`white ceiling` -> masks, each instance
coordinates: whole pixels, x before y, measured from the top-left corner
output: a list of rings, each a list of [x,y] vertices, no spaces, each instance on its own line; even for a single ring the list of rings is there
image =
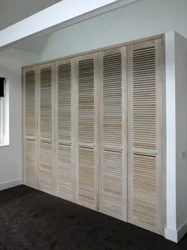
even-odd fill
[[[48,7],[56,3],[62,1],[60,0],[0,0],[0,30],[1,30],[19,21]],[[45,36],[33,39],[27,39],[19,42],[11,46],[11,48],[14,48],[20,50],[37,53],[41,53],[48,39],[49,35],[45,35]]]
[[[9,26],[26,18],[56,3],[62,1],[60,0],[0,0],[0,30],[1,30]]]

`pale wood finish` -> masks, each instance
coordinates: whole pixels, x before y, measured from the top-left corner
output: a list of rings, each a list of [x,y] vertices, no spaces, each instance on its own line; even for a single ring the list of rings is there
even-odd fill
[[[78,198],[78,203],[93,209],[97,209],[98,205],[97,184],[97,176],[98,172],[97,159],[97,137],[98,133],[97,112],[97,79],[98,81],[96,66],[96,54],[78,58],[77,62],[78,64],[78,96],[77,103],[78,107],[77,134],[78,135],[77,142],[77,147],[78,151],[77,155],[78,169]]]
[[[100,84],[101,82],[100,91],[101,92],[100,99],[100,152],[100,172],[100,211],[117,218],[127,221],[127,145],[127,96],[126,75],[123,69],[126,69],[126,48],[121,48],[100,53]]]
[[[101,212],[158,233],[163,235],[164,219],[162,215],[165,208],[163,202],[165,183],[163,179],[164,151],[165,135],[163,117],[163,108],[165,104],[163,100],[163,74],[164,66],[162,42],[160,36],[149,41],[126,46],[119,45],[82,56],[74,56],[48,64],[44,64],[37,67],[25,68],[23,72],[23,111],[24,175],[25,184],[62,198]]]
[[[24,145],[24,184],[25,184],[32,187],[37,188],[37,114],[36,109],[37,105],[36,90],[37,75],[36,68],[30,68],[29,70],[25,70],[23,80],[24,78],[23,88],[24,98],[23,102],[24,106],[23,114],[24,112],[24,127],[23,125],[24,131],[24,135],[23,139]]]
[[[160,172],[162,168],[161,155],[161,146],[162,138],[161,133],[162,127],[160,123],[162,119],[160,104],[162,82],[160,79],[160,68],[158,65],[158,55],[161,53],[159,45],[161,41],[158,40],[130,46],[129,49],[128,59],[129,65],[128,69],[129,89],[128,98],[129,96],[129,106],[128,127],[129,139],[128,143],[129,147],[128,164],[128,221],[132,223],[158,233],[162,234],[162,224],[161,220],[162,216],[162,207],[161,203],[162,195],[162,191],[160,187],[162,184],[162,178]]]
[[[53,65],[46,65],[39,68],[39,94],[38,98],[39,108],[38,116],[39,126],[39,149],[38,147],[39,155],[39,181],[38,179],[39,189],[51,194],[55,194],[55,179],[54,169],[55,171],[54,160],[55,157],[54,152],[54,146],[53,123],[53,101],[54,103],[53,96],[53,83],[54,85],[53,78]]]
[[[73,95],[72,88],[72,76],[71,61],[67,60],[68,61],[63,61],[58,63],[56,68],[57,72],[57,120],[57,149],[58,153],[57,158],[57,196],[58,196],[67,200],[74,201],[74,166],[73,155],[72,148],[73,150],[72,139],[72,132],[74,129],[72,126],[72,93]]]

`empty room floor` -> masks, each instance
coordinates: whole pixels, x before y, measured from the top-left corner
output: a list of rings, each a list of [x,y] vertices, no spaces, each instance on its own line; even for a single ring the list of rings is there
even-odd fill
[[[184,238],[178,245],[168,241],[160,236],[134,226],[80,206],[47,194],[22,185],[17,187],[0,192],[0,249],[7,250],[20,250],[24,249],[31,250],[46,250],[51,249],[68,250],[72,249],[81,250],[127,250],[147,250],[166,249],[173,250],[182,249],[187,250],[187,237]]]

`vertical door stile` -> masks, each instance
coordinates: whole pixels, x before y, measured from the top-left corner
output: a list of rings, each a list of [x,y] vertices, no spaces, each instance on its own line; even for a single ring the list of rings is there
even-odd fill
[[[74,188],[75,196],[75,201],[78,205],[79,203],[79,163],[78,165],[79,159],[79,149],[78,130],[78,101],[79,97],[78,84],[78,62],[77,58],[73,58],[75,59],[72,59],[72,65],[73,69],[72,73],[74,72],[72,84],[73,84],[73,102],[74,118],[74,122],[73,126],[74,130],[74,164],[75,172],[74,170],[75,181],[74,185],[75,189]]]
[[[56,63],[53,63],[52,66],[52,87],[51,85],[52,91],[52,155],[53,159],[52,161],[53,166],[52,170],[53,186],[53,193],[56,197],[57,195],[57,164],[56,155],[58,151],[57,144],[57,107],[58,103],[57,84],[57,72]]]
[[[122,149],[123,147],[122,156],[122,205],[122,219],[123,221],[127,221],[128,203],[128,198],[127,200],[128,194],[128,154],[127,156],[128,150],[127,151],[128,141],[128,126],[127,128],[128,122],[128,95],[127,90],[128,92],[127,83],[127,49],[128,48],[124,47],[120,49],[122,56]]]

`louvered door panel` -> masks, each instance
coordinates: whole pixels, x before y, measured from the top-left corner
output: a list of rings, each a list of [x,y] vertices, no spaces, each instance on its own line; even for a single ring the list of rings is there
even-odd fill
[[[40,147],[39,154],[39,188],[43,191],[52,194],[54,193],[55,180],[54,171],[54,145],[53,122],[53,93],[55,86],[53,83],[53,69],[52,65],[48,65],[40,67],[39,72],[40,79],[39,92],[40,92],[39,99],[40,108],[39,117],[39,136],[40,140],[39,147]]]
[[[97,145],[97,122],[96,98],[97,78],[96,59],[95,55],[89,55],[91,56],[81,57],[78,61],[78,118],[77,116],[78,122],[77,134],[78,158],[78,203],[93,209],[97,209],[98,204],[97,199],[97,188],[96,184],[97,178],[97,163],[96,159]]]
[[[52,138],[52,68],[50,67],[46,68],[41,69],[40,74],[40,134],[41,138],[50,139]]]
[[[79,200],[80,204],[84,205],[91,208],[95,208],[96,206],[96,197],[95,188],[96,190],[95,183],[95,170],[96,172],[95,165],[95,158],[94,154],[95,154],[93,149],[87,149],[79,148]]]
[[[71,106],[72,99],[71,76],[71,61],[60,62],[57,66],[58,70],[58,142],[57,140],[58,154],[57,187],[57,195],[64,199],[74,201],[74,174],[73,176],[74,167],[72,159],[72,135]]]
[[[109,215],[119,219],[122,219],[123,196],[123,184],[122,186],[123,180],[123,169],[122,171],[123,166],[122,153],[120,152],[116,152],[104,151],[103,154],[103,161],[102,176],[103,174],[102,181],[102,187],[103,185],[102,194],[102,212]]]
[[[129,188],[129,221],[135,224],[156,232],[161,233],[162,222],[161,213],[161,199],[162,195],[160,187],[161,183],[160,176],[161,167],[160,154],[160,144],[161,138],[160,133],[161,129],[160,124],[160,113],[159,109],[161,104],[159,102],[161,94],[160,89],[160,55],[160,40],[131,46],[130,51],[130,57],[131,59],[129,65],[130,72],[129,105]]]
[[[25,135],[27,136],[31,136],[35,137],[36,135],[36,73],[35,69],[32,70],[25,73]]]
[[[127,178],[126,174],[127,166],[127,154],[126,150],[127,136],[127,121],[126,117],[127,110],[126,101],[127,103],[126,90],[126,76],[125,72],[126,62],[126,52],[125,48],[115,50],[101,53],[100,58],[102,66],[102,70],[101,101],[102,99],[101,106],[102,110],[100,119],[101,123],[100,131],[101,149],[101,161],[100,194],[100,211],[109,215],[126,221],[127,217],[127,205],[126,201],[127,193]]]
[[[24,174],[24,184],[32,187],[35,188],[37,187],[37,150],[36,152],[37,145],[35,140],[31,140],[26,139],[25,142],[25,149],[24,153],[25,153]]]
[[[40,171],[39,184],[40,190],[51,194],[53,193],[53,161],[52,148],[52,144],[47,142],[41,142],[40,147]]]
[[[37,136],[36,138],[37,132],[36,110],[36,73],[37,75],[35,67],[27,70],[24,73],[24,111],[25,116],[24,117],[25,124],[24,125],[24,184],[32,187],[37,188]]]
[[[94,144],[94,60],[93,58],[85,60],[81,60],[79,63],[79,143],[90,143]]]

